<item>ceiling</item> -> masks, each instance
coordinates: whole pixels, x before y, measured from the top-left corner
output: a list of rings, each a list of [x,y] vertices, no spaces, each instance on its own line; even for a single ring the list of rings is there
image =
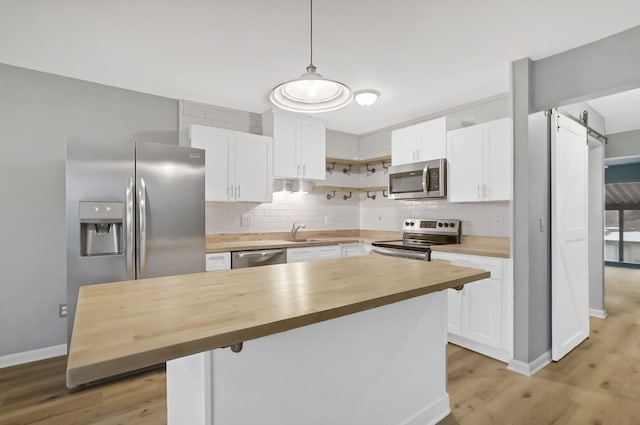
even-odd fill
[[[587,103],[595,109],[599,114],[603,116],[605,122],[606,134],[613,134],[636,130],[640,129],[640,89],[635,89],[588,101]]]
[[[267,95],[273,86],[302,74],[308,62],[308,2],[304,0],[95,0],[0,0],[0,62],[178,99],[185,99],[260,113],[270,107]],[[331,129],[361,134],[508,91],[510,61],[526,57],[539,58],[600,39],[639,24],[640,4],[637,0],[582,1],[466,0],[319,0],[314,3],[314,61],[320,74],[349,84],[353,90],[372,88],[382,92],[379,102],[367,108],[352,104],[342,110],[321,114]]]
[[[627,183],[614,183],[606,184],[605,187],[606,196],[605,203],[608,205],[612,204],[621,205],[640,205],[640,182],[629,182]]]

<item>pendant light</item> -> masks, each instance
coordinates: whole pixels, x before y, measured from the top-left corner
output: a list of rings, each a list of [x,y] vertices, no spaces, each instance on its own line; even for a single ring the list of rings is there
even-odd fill
[[[277,107],[294,112],[309,113],[325,112],[339,109],[349,104],[353,98],[353,94],[350,88],[344,84],[337,81],[330,80],[317,73],[317,69],[313,62],[313,0],[310,0],[310,64],[306,67],[306,72],[297,79],[286,82],[275,87],[270,94],[270,101]]]

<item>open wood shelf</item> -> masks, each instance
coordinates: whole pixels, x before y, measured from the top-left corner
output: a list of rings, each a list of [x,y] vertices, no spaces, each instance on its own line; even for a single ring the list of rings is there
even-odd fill
[[[370,192],[381,191],[385,191],[389,188],[386,186],[364,187],[333,186],[315,186],[313,190],[315,191],[336,192]]]
[[[359,160],[354,159],[336,158],[327,157],[326,160],[327,163],[333,163],[343,165],[368,165],[378,163],[390,163],[391,159],[391,155],[384,156],[378,157]]]

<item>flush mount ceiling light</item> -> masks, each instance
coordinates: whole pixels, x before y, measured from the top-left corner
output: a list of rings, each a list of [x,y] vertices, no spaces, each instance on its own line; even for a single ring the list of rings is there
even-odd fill
[[[376,102],[377,98],[381,95],[379,91],[368,89],[366,90],[359,90],[354,93],[355,100],[359,105],[364,106],[369,106]]]
[[[353,94],[349,87],[342,83],[327,79],[316,72],[317,68],[313,63],[313,0],[310,0],[310,64],[306,67],[307,72],[295,80],[288,81],[277,86],[270,92],[270,101],[276,106],[283,109],[296,112],[309,113],[325,112],[339,109],[349,104],[353,98]]]

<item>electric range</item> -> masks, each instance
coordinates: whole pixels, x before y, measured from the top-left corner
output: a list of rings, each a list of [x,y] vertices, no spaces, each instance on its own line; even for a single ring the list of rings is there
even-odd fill
[[[372,252],[380,254],[431,261],[431,246],[435,245],[450,244],[459,244],[461,240],[461,220],[455,219],[405,219],[402,224],[403,236],[402,240],[380,241],[376,241],[372,243],[373,248]]]

